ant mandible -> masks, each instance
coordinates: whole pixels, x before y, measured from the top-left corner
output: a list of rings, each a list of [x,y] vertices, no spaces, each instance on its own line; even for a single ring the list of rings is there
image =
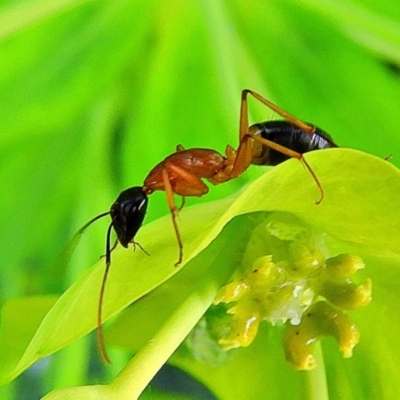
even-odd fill
[[[177,150],[154,167],[145,178],[143,186],[132,187],[121,193],[109,211],[98,215],[81,228],[78,233],[82,233],[93,222],[107,215],[111,216],[111,222],[107,230],[105,259],[106,267],[101,287],[97,320],[98,339],[100,352],[104,361],[110,363],[105,349],[102,330],[102,307],[106,282],[111,260],[111,253],[118,243],[127,248],[130,243],[137,244],[134,239],[144,220],[148,201],[148,195],[158,190],[165,191],[179,248],[179,256],[176,266],[182,262],[183,254],[183,245],[176,219],[179,209],[176,205],[173,196],[178,195],[184,198],[190,196],[202,196],[208,193],[208,188],[201,179],[205,179],[215,185],[226,182],[239,176],[252,164],[259,165],[276,165],[289,158],[298,158],[311,174],[320,192],[319,204],[323,197],[323,190],[319,181],[302,154],[309,151],[334,147],[338,147],[327,133],[317,127],[299,120],[254,91],[244,89],[241,98],[239,136],[239,145],[236,151],[229,144],[226,148],[224,156],[214,150],[201,148],[184,149],[181,145],[177,145]],[[262,122],[249,126],[247,98],[248,93],[285,119]],[[113,227],[117,236],[117,242],[111,248],[111,233]]]

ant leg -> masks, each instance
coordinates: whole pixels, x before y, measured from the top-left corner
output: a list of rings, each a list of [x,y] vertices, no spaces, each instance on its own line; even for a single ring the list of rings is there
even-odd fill
[[[196,196],[200,197],[208,193],[208,187],[204,184],[200,178],[182,168],[178,165],[173,163],[167,163],[164,168],[166,171],[168,176],[174,176],[174,185],[172,189],[172,192],[183,197],[188,196]]]
[[[178,146],[177,144],[176,151],[176,152],[180,152],[185,150],[183,146],[180,144]]]
[[[230,175],[231,179],[233,179],[240,175],[248,168],[251,163],[253,152],[253,147],[251,142],[247,136],[249,132],[248,112],[247,97],[248,90],[243,90],[241,94],[240,114],[239,121],[239,144],[233,164],[232,169]]]
[[[250,94],[259,101],[288,121],[302,130],[312,135],[315,131],[315,127],[311,126],[308,124],[296,118],[278,106],[263,97],[257,93],[248,89],[242,90],[242,103],[243,99],[247,100],[247,94]]]
[[[393,154],[391,154],[387,155],[384,159],[384,160],[388,161],[392,159],[393,158]]]
[[[179,256],[178,260],[175,264],[176,267],[182,262],[183,254],[183,246],[179,230],[176,219],[179,211],[175,204],[173,197],[173,192],[167,170],[163,167],[162,172],[163,182],[166,195],[167,199],[168,205],[170,209],[172,217],[172,220],[178,243],[179,251]]]
[[[247,135],[249,134],[248,104],[247,99],[247,95],[250,94],[262,103],[288,120],[307,132],[315,130],[301,121],[298,120],[271,102],[254,92],[248,89],[244,89],[241,93],[240,118],[239,123],[239,145],[236,157],[232,167],[231,176],[232,179],[240,175],[248,168],[252,161],[253,155],[253,144]]]
[[[271,141],[258,136],[252,135],[249,132],[247,95],[250,94],[259,101],[277,113],[290,122],[306,132],[311,134],[315,132],[315,128],[299,120],[276,105],[255,92],[245,88],[241,94],[240,123],[240,130],[239,135],[240,141],[235,160],[232,167],[231,176],[232,179],[238,176],[246,170],[251,163],[253,155],[253,151],[254,145],[251,139],[254,139],[263,145],[288,156],[299,159],[308,170],[316,183],[321,195],[315,204],[319,204],[322,200],[324,195],[322,187],[316,175],[301,153],[296,152],[290,149]]]
[[[185,204],[185,196],[182,196],[181,199],[181,201],[182,199],[181,204],[179,208],[179,210],[180,212],[183,208]]]
[[[183,202],[181,208],[184,206],[184,196],[201,196],[208,193],[208,187],[195,175],[189,173],[177,165],[172,163],[167,163],[162,169],[163,188],[166,194],[168,205],[171,212],[173,224],[177,239],[179,248],[179,256],[178,260],[175,264],[176,267],[182,262],[183,254],[183,245],[176,219],[180,209],[175,204],[173,196],[174,193],[183,197]],[[171,186],[170,176],[174,176],[174,187]]]
[[[244,139],[251,138],[257,141],[273,150],[277,151],[288,156],[288,157],[295,158],[302,162],[303,164],[310,173],[316,184],[320,192],[320,198],[316,202],[316,204],[320,204],[323,199],[324,195],[323,189],[321,184],[318,179],[315,173],[311,167],[305,159],[303,154],[297,152],[290,149],[286,147],[264,138],[258,136],[247,134]]]
[[[142,251],[148,256],[150,256],[150,254],[141,246],[139,242],[132,241],[134,251],[136,251],[136,247],[137,245],[140,249]]]
[[[234,170],[237,163],[242,165],[243,172],[250,165],[253,154],[251,142],[248,140],[243,140],[245,136],[249,133],[248,107],[247,100],[247,91],[243,89],[241,96],[240,119],[239,141],[239,145],[237,157],[237,161],[235,160]]]

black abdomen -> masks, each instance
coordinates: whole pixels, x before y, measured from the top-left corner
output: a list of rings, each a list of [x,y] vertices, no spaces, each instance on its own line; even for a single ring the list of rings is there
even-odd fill
[[[336,147],[339,147],[332,141],[331,136],[319,128],[315,126],[315,132],[311,134],[288,122],[283,120],[269,121],[252,125],[250,129],[254,135],[259,135],[266,139],[300,153],[305,153],[314,150]],[[262,154],[257,163],[265,165],[276,165],[290,158],[284,154],[268,148],[267,146],[263,146]]]

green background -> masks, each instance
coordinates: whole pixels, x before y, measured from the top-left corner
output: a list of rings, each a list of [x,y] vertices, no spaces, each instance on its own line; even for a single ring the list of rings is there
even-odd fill
[[[0,301],[29,295],[60,294],[95,262],[104,251],[105,221],[88,231],[70,263],[56,261],[74,231],[95,215],[106,210],[123,188],[141,184],[151,168],[181,144],[185,147],[207,147],[223,152],[226,144],[237,145],[240,91],[248,86],[299,118],[316,124],[331,134],[340,146],[359,149],[383,158],[392,153],[394,165],[400,166],[399,116],[400,111],[400,3],[394,0],[380,3],[369,1],[255,1],[194,1],[136,1],[43,0],[39,1],[1,1],[0,8],[0,179],[2,185],[0,204],[1,237]],[[89,354],[95,352],[87,341],[46,361],[0,392],[3,399],[35,398],[59,386],[74,385],[114,373],[96,365],[88,370]],[[204,199],[188,199],[187,204],[216,199],[237,191],[264,171],[253,167],[237,180],[211,189]],[[162,192],[151,195],[147,222],[169,212]],[[251,122],[276,118],[270,110],[251,101]],[[26,397],[22,390],[28,386],[37,390],[36,397]]]

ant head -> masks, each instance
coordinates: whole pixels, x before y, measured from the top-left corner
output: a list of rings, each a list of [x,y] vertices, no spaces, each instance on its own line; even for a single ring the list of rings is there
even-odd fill
[[[136,234],[140,228],[144,219],[146,212],[148,199],[147,195],[143,192],[143,187],[132,187],[120,193],[115,203],[111,206],[110,213],[112,220],[112,225],[117,235],[119,241],[123,247],[127,248],[129,243],[133,240]]]

